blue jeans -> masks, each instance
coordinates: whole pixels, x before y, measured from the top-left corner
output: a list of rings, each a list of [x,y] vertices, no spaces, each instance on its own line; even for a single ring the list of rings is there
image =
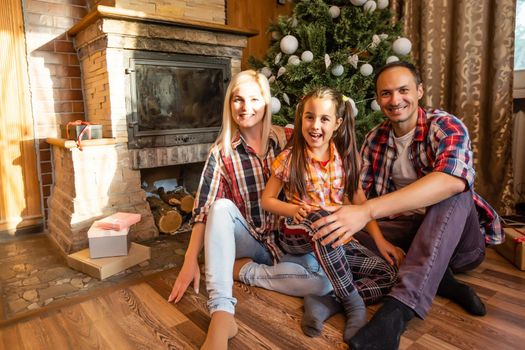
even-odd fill
[[[240,280],[246,284],[276,291],[289,295],[298,296],[304,296],[310,294],[324,295],[332,290],[332,286],[322,270],[314,254],[312,253],[299,256],[295,255],[285,255],[278,264],[273,265],[272,257],[267,248],[250,234],[247,222],[233,202],[227,199],[219,199],[211,206],[206,222],[204,246],[205,250],[205,263],[206,285],[209,297],[208,306],[210,313],[217,311],[225,311],[233,314],[236,301],[232,294],[233,280],[233,265],[236,258],[251,258],[254,262],[244,265],[240,272]]]

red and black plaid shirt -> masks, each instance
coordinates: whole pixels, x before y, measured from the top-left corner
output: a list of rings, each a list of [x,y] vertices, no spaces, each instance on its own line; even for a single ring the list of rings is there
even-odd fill
[[[239,134],[235,136],[231,144],[232,150],[228,157],[217,145],[212,146],[202,174],[193,211],[192,224],[196,222],[206,222],[208,212],[212,203],[220,198],[230,199],[239,209],[249,226],[249,230],[253,237],[264,244],[272,254],[274,261],[278,261],[283,254],[275,242],[275,231],[278,227],[276,216],[263,210],[261,204],[262,193],[271,174],[271,165],[281,150],[277,135],[271,130],[268,151],[262,159],[258,157],[251,147],[250,148]]]
[[[439,110],[426,111],[419,107],[416,127],[413,141],[409,149],[409,157],[419,178],[431,172],[443,172],[464,179],[473,188],[475,173],[472,163],[472,154],[469,135],[465,126],[458,118],[446,112]],[[370,132],[367,136],[361,150],[362,165],[360,178],[365,192],[368,197],[380,196],[395,191],[395,187],[391,175],[394,162],[396,158],[396,152],[392,127],[390,121],[386,120]],[[499,244],[503,242],[504,236],[499,217],[492,207],[477,194],[473,192],[473,196],[479,216],[481,230],[487,244]]]

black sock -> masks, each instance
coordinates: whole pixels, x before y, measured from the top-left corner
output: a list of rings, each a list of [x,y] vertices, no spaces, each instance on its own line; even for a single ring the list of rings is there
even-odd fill
[[[370,321],[356,333],[356,335],[349,340],[348,344],[352,350],[359,350],[363,349],[372,350],[394,350],[398,349],[401,336],[404,331],[409,320],[413,318],[415,314],[413,310],[399,301],[390,297],[386,297],[384,303],[381,307],[374,315]]]
[[[306,335],[312,337],[317,336],[321,333],[324,321],[336,313],[342,311],[342,306],[336,299],[334,293],[330,293],[324,296],[308,295],[304,297],[304,314],[301,323],[301,328]]]
[[[344,341],[347,342],[354,336],[359,329],[365,325],[367,321],[366,314],[367,312],[365,304],[362,298],[355,289],[351,294],[341,299],[343,306],[346,318],[346,322],[344,331],[343,336]]]
[[[438,288],[437,294],[453,301],[463,307],[468,312],[473,315],[482,316],[486,315],[486,310],[485,306],[473,288],[456,280],[451,269],[447,268]]]

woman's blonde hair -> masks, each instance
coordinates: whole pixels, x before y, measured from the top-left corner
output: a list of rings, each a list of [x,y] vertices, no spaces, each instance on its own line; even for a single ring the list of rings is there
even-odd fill
[[[220,147],[226,155],[229,155],[231,151],[231,143],[234,136],[239,129],[237,123],[233,120],[230,103],[234,91],[242,84],[250,82],[256,82],[259,87],[265,103],[265,110],[263,119],[262,140],[264,141],[263,150],[266,151],[271,127],[271,108],[270,103],[271,95],[269,83],[267,79],[264,75],[253,70],[245,70],[235,75],[229,84],[225,94],[223,110],[223,118],[221,130],[216,141],[216,145]]]

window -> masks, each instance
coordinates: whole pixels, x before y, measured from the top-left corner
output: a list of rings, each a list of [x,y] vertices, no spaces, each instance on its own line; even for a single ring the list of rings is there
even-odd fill
[[[514,98],[525,98],[525,0],[517,0],[516,9],[515,41],[514,75]]]

